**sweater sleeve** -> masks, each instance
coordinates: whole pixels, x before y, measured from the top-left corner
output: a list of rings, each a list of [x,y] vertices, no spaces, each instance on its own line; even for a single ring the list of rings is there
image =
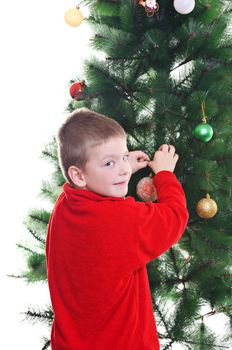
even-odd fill
[[[186,206],[186,200],[184,192],[181,185],[172,172],[166,171],[161,171],[154,178],[154,184],[156,188],[158,198],[156,203],[137,203],[139,207],[137,211],[136,231],[136,235],[138,254],[138,260],[143,264],[148,262],[156,258],[173,246],[181,237],[187,225],[189,215]]]

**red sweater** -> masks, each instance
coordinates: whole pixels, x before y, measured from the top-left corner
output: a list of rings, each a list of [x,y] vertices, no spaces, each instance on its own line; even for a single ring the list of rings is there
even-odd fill
[[[161,171],[153,178],[158,196],[158,203],[149,203],[137,202],[131,197],[124,198],[106,197],[84,190],[74,189],[68,183],[64,184],[64,190],[59,197],[54,208],[49,224],[46,250],[48,279],[54,315],[51,338],[52,350],[159,350],[159,345],[152,307],[146,264],[170,248],[182,235],[186,226],[188,218],[185,196],[181,186],[174,174],[168,171]]]

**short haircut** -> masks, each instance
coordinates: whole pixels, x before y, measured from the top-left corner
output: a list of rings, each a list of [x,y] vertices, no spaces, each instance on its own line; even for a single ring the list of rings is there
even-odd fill
[[[59,159],[61,168],[65,177],[71,185],[74,185],[68,174],[68,170],[70,166],[75,166],[84,170],[89,155],[88,151],[92,148],[105,142],[112,137],[126,137],[125,131],[119,123],[115,120],[85,108],[80,108],[71,113],[58,131],[57,138]]]

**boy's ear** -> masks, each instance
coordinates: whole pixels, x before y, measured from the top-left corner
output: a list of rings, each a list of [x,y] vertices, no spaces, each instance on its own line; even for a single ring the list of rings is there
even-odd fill
[[[84,188],[86,186],[86,182],[83,174],[81,170],[81,169],[78,168],[74,166],[70,166],[68,170],[68,174],[73,183],[77,186],[81,188]]]

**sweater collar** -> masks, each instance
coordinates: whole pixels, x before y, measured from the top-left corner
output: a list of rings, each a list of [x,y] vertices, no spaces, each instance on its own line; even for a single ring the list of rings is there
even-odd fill
[[[103,196],[93,192],[83,189],[78,189],[71,187],[69,183],[65,183],[63,186],[64,193],[67,199],[72,201],[76,201],[91,200],[100,202],[101,201],[123,201],[126,199],[123,197],[113,197]]]

